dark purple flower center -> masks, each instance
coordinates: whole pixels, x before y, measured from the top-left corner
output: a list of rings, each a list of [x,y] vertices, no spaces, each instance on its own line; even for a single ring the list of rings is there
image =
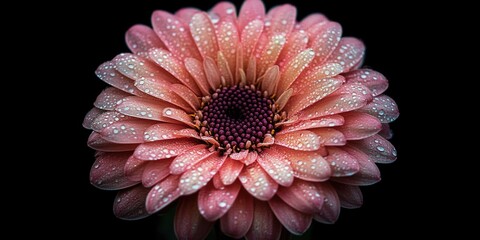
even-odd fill
[[[238,152],[242,150],[252,150],[257,148],[257,144],[262,143],[267,134],[274,135],[274,100],[265,96],[259,91],[249,86],[233,86],[231,87],[222,87],[218,89],[209,97],[204,97],[201,112],[199,119],[200,123],[200,134],[203,136],[211,136],[217,140],[221,147],[227,151],[230,149],[234,152]]]

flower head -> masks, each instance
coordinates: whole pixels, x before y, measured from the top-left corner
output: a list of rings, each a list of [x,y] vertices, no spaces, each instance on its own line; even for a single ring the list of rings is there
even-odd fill
[[[374,184],[381,179],[376,163],[390,163],[396,159],[396,150],[387,140],[391,135],[388,124],[399,116],[395,101],[382,94],[388,87],[387,79],[376,71],[361,68],[365,49],[363,43],[356,38],[342,37],[341,26],[320,14],[313,14],[297,23],[295,6],[287,5],[278,6],[266,13],[262,1],[246,0],[238,14],[233,5],[227,2],[218,3],[209,13],[189,8],[173,14],[162,11],[153,12],[152,20],[153,28],[138,24],[127,30],[126,41],[132,53],[121,54],[100,66],[96,72],[99,78],[112,86],[101,92],[84,121],[84,127],[93,130],[87,144],[98,152],[91,173],[91,183],[100,189],[120,190],[114,203],[114,211],[117,217],[124,219],[140,219],[156,213],[178,199],[174,230],[179,238],[204,238],[215,221],[219,219],[222,232],[231,237],[239,238],[278,239],[283,225],[292,234],[303,234],[314,220],[325,223],[335,223],[341,208],[357,208],[363,203],[359,186]]]

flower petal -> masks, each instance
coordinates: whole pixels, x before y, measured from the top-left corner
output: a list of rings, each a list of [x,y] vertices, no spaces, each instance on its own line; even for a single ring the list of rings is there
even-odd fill
[[[257,48],[257,44],[262,34],[264,25],[263,21],[258,20],[254,20],[250,22],[247,23],[244,29],[240,25],[239,24],[239,28],[240,30],[244,30],[241,33],[241,41],[243,48],[243,54],[244,60],[243,64],[247,66],[247,62],[253,54],[256,48]]]
[[[153,124],[151,121],[143,120],[125,120],[116,122],[105,128],[101,132],[101,134],[104,139],[111,142],[118,143],[128,144],[143,143],[144,141],[144,131]]]
[[[166,50],[162,49],[152,49],[148,52],[150,59],[151,59],[162,68],[176,78],[183,84],[191,90],[196,94],[200,94],[200,91],[195,83],[191,78],[182,61],[178,59],[170,52]]]
[[[195,43],[203,57],[209,57],[214,59],[217,56],[218,48],[217,38],[215,33],[215,29],[208,15],[203,12],[199,12],[194,15],[191,20],[189,24],[190,30]]]
[[[186,59],[185,60],[185,67],[186,69],[190,74],[193,78],[195,82],[204,96],[209,95],[209,92],[210,86],[208,82],[204,71],[204,67],[202,63],[198,60],[193,58],[188,58]]]
[[[291,114],[295,114],[300,111],[318,102],[326,97],[341,87],[345,79],[341,76],[337,76],[333,78],[328,78],[320,79],[307,83],[307,85],[294,96],[290,100],[286,106],[286,111]]]
[[[363,203],[363,196],[361,191],[359,187],[357,186],[353,186],[345,184],[337,183],[332,183],[339,197],[341,205],[341,207],[349,209],[353,209],[361,207]]]
[[[258,156],[257,161],[260,165],[265,171],[267,173],[280,185],[288,187],[293,183],[294,177],[293,171],[289,161],[285,157],[282,153],[278,151],[278,147],[273,146],[273,147],[263,152]]]
[[[124,173],[123,168],[128,158],[131,156],[132,152],[122,152],[120,153],[101,153],[97,154],[95,163],[93,165],[90,172],[90,180],[91,184],[98,188],[105,190],[114,190],[123,189],[137,184],[137,181],[132,181],[125,177]]]
[[[215,24],[219,22],[222,23],[225,21],[231,22],[232,23],[236,23],[236,10],[235,5],[229,2],[219,2],[211,9],[210,14],[210,18],[212,19],[212,23]]]
[[[298,113],[300,119],[309,119],[346,112],[358,109],[364,106],[373,99],[370,90],[366,87],[360,84],[356,83],[346,83],[339,89],[329,96],[321,100],[310,106]]]
[[[219,174],[221,181],[224,185],[229,185],[233,183],[237,178],[245,165],[241,162],[236,160],[234,160],[229,157],[228,157],[223,165],[219,170]]]
[[[100,132],[105,128],[116,122],[121,121],[134,119],[131,117],[127,116],[115,111],[109,111],[101,114],[96,117],[92,123],[91,128],[95,131]]]
[[[295,7],[289,4],[283,4],[285,5],[278,6],[271,9],[268,13],[265,19],[266,30],[267,34],[272,35],[281,34],[287,37],[292,30],[296,22],[296,17],[297,11]]]
[[[260,51],[258,59],[257,57],[257,75],[259,76],[263,75],[268,68],[274,65],[278,58],[282,49],[286,42],[286,38],[284,35],[280,34],[275,34],[277,35],[273,35],[267,39],[266,45],[262,48],[261,49],[263,50],[256,49]]]
[[[196,196],[190,196],[182,198],[182,199],[177,207],[174,220],[174,224],[175,234],[178,239],[182,239],[197,240],[205,239],[213,226],[213,222],[209,222],[203,218],[198,209]]]
[[[146,210],[145,205],[146,198],[148,193],[150,189],[144,187],[138,184],[137,186],[127,189],[121,191],[117,193],[114,203],[113,207],[113,211],[116,217],[125,220],[136,220],[144,218],[150,215]]]
[[[318,151],[310,152],[302,151],[298,151],[286,148],[282,148],[280,151],[284,154],[286,158],[290,163],[295,177],[301,179],[315,182],[328,180],[331,174],[331,170],[328,163],[321,155]]]
[[[296,56],[301,52],[307,49],[308,39],[308,35],[305,31],[301,30],[297,31],[293,31],[289,36],[285,45],[280,54],[278,64],[282,70],[282,73],[285,68],[287,63],[291,62],[292,58]]]
[[[84,128],[92,130],[93,128],[93,123],[98,116],[99,116],[106,111],[104,111],[102,110],[95,107],[94,107],[87,113],[82,124],[82,125]]]
[[[346,72],[353,68],[357,63],[361,62],[364,56],[365,52],[365,47],[363,43],[359,40],[355,38],[345,37],[341,39],[336,48],[330,55],[326,61],[331,62],[338,63],[344,67],[344,71]]]
[[[236,59],[238,43],[240,37],[236,26],[234,22],[222,22],[217,31],[217,35],[219,48],[221,52],[222,52],[228,63],[229,68],[233,73],[238,69],[236,65]]]
[[[179,96],[187,103],[188,103],[192,110],[195,110],[200,108],[200,103],[199,99],[196,94],[184,85],[180,84],[172,84],[170,87],[171,90]]]
[[[122,74],[136,81],[142,80],[146,78],[149,79],[161,79],[164,81],[171,83],[177,83],[178,80],[159,67],[148,59],[144,57],[127,53],[116,55],[116,57],[112,60],[115,64],[116,69]]]
[[[331,127],[343,125],[344,121],[344,118],[340,115],[332,115],[330,116],[322,117],[318,119],[309,120],[305,121],[300,121],[295,123],[291,125],[286,126],[281,129],[282,133],[292,132],[302,130],[307,130],[315,128],[318,128]]]
[[[182,195],[188,195],[193,193],[197,191],[206,185],[218,171],[221,167],[227,156],[220,156],[217,154],[213,154],[201,161],[189,170],[182,174],[181,177],[179,187],[181,191]]]
[[[113,143],[102,138],[102,137],[99,133],[93,132],[92,132],[88,139],[87,144],[90,148],[100,151],[109,152],[118,152],[131,151],[135,149],[138,145],[139,144],[123,144]]]
[[[195,8],[189,7],[185,8],[182,8],[175,12],[175,16],[176,16],[184,23],[189,23],[191,20],[194,14],[195,14],[201,11],[200,10]]]
[[[351,176],[358,172],[360,168],[359,164],[356,159],[341,148],[333,147],[327,147],[328,155],[324,158],[329,164],[331,168],[332,172],[332,176],[336,177],[340,177]]]
[[[347,82],[357,82],[362,84],[366,86],[371,90],[373,95],[377,96],[383,93],[388,87],[388,82],[384,75],[380,73],[370,69],[357,69],[359,70],[354,70],[349,72],[344,75],[346,79]]]
[[[127,32],[125,36],[126,42],[129,48],[133,53],[137,53],[148,52],[152,48],[166,48],[165,44],[160,40],[156,34],[151,28],[144,25],[137,24],[131,27]]]
[[[208,221],[214,221],[222,217],[230,208],[234,202],[241,188],[241,184],[237,182],[236,183],[226,186],[220,189],[216,189],[213,184],[209,184],[201,189],[198,194],[198,208],[202,216]]]
[[[244,29],[249,23],[255,20],[259,20],[263,21],[263,20],[265,16],[265,7],[262,1],[258,0],[247,0],[249,1],[244,1],[239,13],[238,22],[239,29],[242,31],[249,31],[246,29]]]
[[[285,133],[279,132],[275,137],[275,144],[296,150],[305,151],[314,151],[319,149],[320,145],[320,141],[317,135],[310,131],[303,130],[289,133]]]
[[[310,86],[316,82],[320,81],[320,79],[332,78],[343,72],[343,68],[340,64],[334,63],[326,63],[316,67],[308,69],[308,70],[303,72],[294,82],[291,86],[294,90],[295,95],[299,94],[299,92],[304,91],[309,91],[304,88],[311,88]]]
[[[187,149],[195,144],[196,142],[190,139],[178,139],[174,140],[168,140],[152,142],[144,143],[139,145],[135,150],[134,157],[144,160],[155,160],[174,157],[178,155],[183,153]]]
[[[115,63],[111,62],[106,62],[99,66],[95,72],[98,78],[110,85],[125,92],[135,95],[140,96],[145,96],[145,94],[137,89],[134,85],[134,80],[130,79],[123,75],[115,69]]]
[[[215,62],[212,58],[206,57],[203,63],[206,79],[210,86],[212,90],[216,90],[221,84],[221,76],[217,66]]]
[[[382,129],[378,134],[386,139],[391,139],[393,136],[393,132],[390,128],[389,124],[387,123],[382,123]]]
[[[315,56],[315,52],[311,49],[306,49],[299,53],[288,62],[282,70],[281,78],[277,92],[278,94],[284,91],[289,88],[292,84],[303,71],[303,70],[307,68]]]
[[[157,98],[162,100],[166,102],[156,101],[158,99],[151,99],[156,102],[162,106],[166,105],[166,103],[172,104],[177,106],[188,111],[191,111],[191,108],[188,103],[184,101],[184,99],[174,92],[171,88],[172,84],[162,80],[158,79],[149,79],[145,78],[136,82],[135,81],[135,86],[140,90],[145,93],[156,98]]]
[[[300,28],[303,29],[308,29],[313,26],[320,23],[325,23],[329,20],[322,14],[318,13],[313,13],[304,18],[300,23]]]
[[[169,166],[170,165],[172,161],[169,159],[165,160],[155,161],[149,161],[145,167],[143,172],[142,179],[142,184],[146,187],[151,187],[153,186],[170,175],[170,171]]]
[[[358,141],[351,141],[350,143],[359,150],[368,155],[370,159],[377,163],[391,163],[395,161],[397,157],[397,152],[394,146],[390,142],[379,135],[375,135]]]
[[[185,127],[181,125],[168,123],[157,123],[159,124],[152,125],[144,131],[144,140],[147,142],[157,141],[160,140],[175,139],[184,137],[185,136],[180,136],[176,134],[179,130],[185,129]]]
[[[312,132],[316,134],[319,138],[323,146],[341,146],[345,145],[347,141],[343,133],[335,129],[331,128],[318,128],[314,129],[308,129]]]
[[[136,181],[140,182],[142,179],[143,172],[145,168],[149,161],[145,161],[134,157],[135,156],[130,156],[125,164],[124,169],[124,173],[126,177],[132,181]]]
[[[110,87],[108,87],[103,90],[98,96],[95,102],[94,101],[94,106],[100,109],[105,110],[114,110],[116,106],[120,103],[122,99],[131,95],[120,90],[116,88]]]
[[[193,128],[197,127],[193,124],[191,117],[184,111],[180,109],[172,108],[164,108],[162,113],[163,117],[178,121],[178,122],[183,123],[188,126]]]
[[[181,174],[188,170],[197,163],[210,156],[216,152],[214,152],[210,151],[205,144],[198,144],[188,149],[183,153],[179,155],[175,158],[170,166],[170,170],[172,174]]]
[[[180,191],[178,187],[179,181],[180,176],[176,175],[170,175],[159,183],[155,185],[156,186],[152,188],[148,194],[146,201],[146,208],[148,213],[152,214],[159,211],[168,205],[175,200],[180,196]]]
[[[260,200],[266,201],[272,198],[275,194],[279,185],[262,169],[258,163],[253,163],[242,170],[239,176],[240,181],[244,187],[251,195]]]
[[[341,38],[342,33],[342,29],[341,25],[335,22],[329,22],[318,24],[317,23],[318,31],[316,29],[313,37],[312,35],[313,40],[311,42],[310,47],[315,51],[316,55],[313,61],[312,66],[318,66],[324,63],[330,55],[335,53],[337,46],[342,43]],[[340,65],[344,66],[345,62]]]
[[[121,103],[117,105],[116,110],[117,111],[122,114],[133,117],[143,119],[159,121],[168,122],[175,122],[167,118],[163,117],[163,110],[171,105],[157,100],[132,96],[123,99]]]
[[[359,111],[367,113],[377,118],[383,123],[388,123],[392,122],[397,119],[399,115],[399,111],[397,106],[394,100],[389,97],[385,95],[381,95],[381,96],[374,97],[373,101],[368,104],[359,110]]]
[[[369,156],[362,152],[354,148],[347,147],[342,148],[350,155],[354,157],[357,161],[360,168],[360,170],[352,176],[346,177],[332,178],[334,181],[350,185],[358,186],[362,186],[371,185],[380,181],[381,177],[380,176],[380,172],[378,168],[375,164],[369,157]]]
[[[188,57],[191,57],[199,59],[201,58],[200,54],[189,32],[189,28],[185,25],[175,16],[167,12],[163,11],[155,11],[152,15],[152,24],[154,30],[163,42],[167,47],[169,51],[173,53],[180,59],[184,59]]]
[[[306,214],[298,211],[287,204],[277,197],[275,197],[268,201],[268,202],[271,209],[277,218],[286,229],[291,233],[297,235],[301,235],[310,227],[312,219],[312,215]]]
[[[227,213],[220,219],[221,229],[223,233],[230,237],[236,238],[240,238],[244,236],[250,228],[253,221],[254,209],[254,204],[253,199],[248,193],[241,189],[238,194],[237,198]]]
[[[327,182],[323,182],[321,183],[316,183],[317,188],[325,198],[324,199],[324,203],[322,208],[320,212],[314,214],[314,219],[319,222],[329,224],[333,224],[338,219],[340,212],[340,201],[338,196],[334,188]]]
[[[246,232],[245,238],[248,240],[261,239],[265,239],[278,240],[280,237],[282,229],[282,225],[281,224],[274,215],[266,202],[256,200],[254,203],[254,213],[252,225],[247,233]]]
[[[342,114],[345,120],[345,124],[335,129],[341,131],[347,140],[358,140],[366,138],[372,136],[376,134],[380,131],[382,127],[381,122],[377,118],[372,116],[368,114],[357,112],[350,112]]]
[[[279,188],[277,194],[283,201],[292,207],[301,212],[309,214],[312,214],[320,211],[324,203],[324,197],[316,187],[315,184],[310,182],[296,179],[292,185],[288,188],[282,187]]]

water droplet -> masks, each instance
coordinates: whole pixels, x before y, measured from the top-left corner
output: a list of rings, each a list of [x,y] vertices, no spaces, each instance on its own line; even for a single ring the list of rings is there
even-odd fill
[[[217,205],[222,208],[226,207],[227,204],[226,203],[222,201],[223,202],[221,202]]]
[[[378,151],[382,152],[385,151],[385,148],[381,146],[378,146],[376,147]]]
[[[397,152],[396,149],[393,149],[392,151],[392,155],[396,157],[397,156]]]

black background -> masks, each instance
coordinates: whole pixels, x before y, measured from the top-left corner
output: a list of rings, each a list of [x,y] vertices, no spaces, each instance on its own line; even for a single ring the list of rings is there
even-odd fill
[[[71,28],[55,28],[62,37],[59,41],[63,47],[58,52],[65,54],[66,63],[63,70],[70,73],[60,80],[65,87],[71,89],[65,97],[75,99],[72,103],[73,107],[68,110],[67,130],[74,133],[72,139],[62,145],[62,150],[70,152],[71,156],[60,160],[66,169],[54,176],[56,180],[68,183],[68,187],[58,189],[53,186],[49,187],[56,193],[50,204],[49,210],[53,209],[59,225],[43,230],[53,234],[65,235],[56,227],[65,226],[69,233],[64,236],[99,237],[122,239],[133,237],[137,239],[164,239],[162,232],[171,232],[168,226],[159,224],[160,217],[154,216],[138,221],[125,221],[115,218],[112,212],[113,199],[116,193],[97,189],[89,184],[89,172],[94,160],[94,152],[85,145],[90,132],[80,127],[84,116],[91,107],[96,97],[107,85],[95,77],[94,72],[98,65],[111,59],[121,52],[128,52],[124,39],[124,34],[129,27],[138,23],[150,25],[150,15],[154,10],[159,9],[174,12],[183,7],[194,6],[207,11],[216,1],[164,1],[138,0],[125,3],[119,3],[115,1],[103,1],[99,3],[79,3],[64,7],[58,18],[69,23]],[[414,51],[422,40],[417,34],[423,26],[423,20],[417,18],[418,10],[406,2],[386,3],[360,2],[346,3],[342,1],[293,1],[298,10],[297,18],[301,19],[311,13],[320,12],[342,25],[344,36],[353,36],[363,40],[367,48],[366,57],[364,64],[384,74],[391,81],[387,94],[395,99],[399,106],[401,114],[399,119],[391,125],[395,135],[392,141],[398,151],[398,159],[394,164],[380,166],[382,181],[372,186],[362,188],[364,195],[364,207],[354,210],[342,209],[338,222],[333,225],[312,223],[311,231],[312,239],[349,236],[368,237],[375,237],[375,232],[380,229],[396,236],[409,236],[414,230],[423,228],[428,210],[423,195],[418,195],[419,188],[425,195],[428,190],[428,180],[421,178],[422,160],[414,157],[411,150],[417,139],[410,136],[410,129],[404,127],[409,119],[409,108],[403,100],[414,95],[416,91],[405,86],[419,80],[408,70],[419,68]],[[267,9],[288,1],[265,1]],[[239,10],[242,1],[233,1]]]

